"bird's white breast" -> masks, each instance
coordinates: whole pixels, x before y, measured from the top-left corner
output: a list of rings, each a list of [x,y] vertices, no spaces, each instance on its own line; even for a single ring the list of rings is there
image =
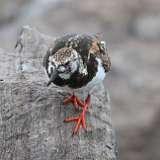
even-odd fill
[[[99,83],[100,83],[104,80],[105,76],[105,71],[103,66],[102,63],[101,59],[97,58],[96,59],[98,63],[98,67],[97,72],[94,78],[87,84],[87,89],[88,87],[91,88],[98,84]]]

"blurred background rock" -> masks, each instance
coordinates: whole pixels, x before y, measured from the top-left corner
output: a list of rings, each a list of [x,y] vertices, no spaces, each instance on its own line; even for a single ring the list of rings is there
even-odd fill
[[[160,154],[159,150],[160,146],[160,64],[160,0],[133,0],[135,1],[122,0],[72,0],[0,0],[0,48],[12,51],[15,43],[17,35],[17,31],[22,26],[27,24],[37,28],[40,32],[48,34],[54,37],[69,32],[78,32],[94,34],[97,33],[101,33],[101,37],[107,41],[107,42],[112,63],[112,69],[108,76],[107,76],[105,84],[109,89],[111,95],[112,107],[112,119],[116,132],[119,148],[119,152],[120,159],[127,160],[160,160]]]

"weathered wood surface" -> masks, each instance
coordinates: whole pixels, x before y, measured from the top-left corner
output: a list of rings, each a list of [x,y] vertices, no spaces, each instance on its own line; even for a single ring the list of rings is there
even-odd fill
[[[0,49],[0,128],[0,160],[116,160],[115,138],[111,123],[111,117],[110,113],[111,111],[107,92],[102,84],[95,89],[95,93],[92,97],[92,104],[89,109],[91,115],[87,114],[87,119],[88,133],[81,130],[79,134],[73,137],[72,137],[71,133],[75,123],[64,123],[63,119],[70,115],[75,115],[79,113],[79,111],[75,111],[72,106],[63,106],[62,101],[68,94],[68,93],[53,85],[46,87],[47,77],[42,66],[42,59],[49,45],[54,42],[52,38],[42,34],[36,30],[29,27],[25,26],[20,36],[21,41],[24,47],[21,53],[16,52],[10,53]],[[78,93],[80,97],[82,93]]]

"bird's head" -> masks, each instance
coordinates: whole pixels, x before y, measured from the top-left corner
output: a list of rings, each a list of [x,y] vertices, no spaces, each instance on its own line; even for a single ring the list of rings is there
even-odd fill
[[[58,75],[61,78],[66,80],[69,79],[72,74],[78,69],[79,65],[79,57],[77,51],[72,48],[65,47],[60,49],[55,53],[50,55],[48,58],[47,72],[50,78],[48,85],[50,85],[55,79]],[[52,52],[52,50],[49,51]]]

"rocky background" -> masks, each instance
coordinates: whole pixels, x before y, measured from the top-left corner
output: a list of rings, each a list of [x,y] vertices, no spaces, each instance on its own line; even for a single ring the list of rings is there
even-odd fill
[[[152,159],[156,160],[160,159],[160,154],[159,150],[160,144],[160,77],[160,52],[160,0],[136,0],[132,1],[124,0],[76,0],[4,0],[0,0],[0,48],[3,48],[9,51],[13,51],[16,40],[17,32],[20,28],[20,27],[27,24],[37,28],[41,32],[48,34],[54,37],[69,32],[78,32],[94,34],[99,32],[101,37],[107,41],[108,48],[112,63],[112,69],[106,78],[106,85],[110,92],[112,104],[112,119],[116,132],[119,148],[119,157],[123,160],[148,160]],[[4,60],[0,59],[0,63]]]

